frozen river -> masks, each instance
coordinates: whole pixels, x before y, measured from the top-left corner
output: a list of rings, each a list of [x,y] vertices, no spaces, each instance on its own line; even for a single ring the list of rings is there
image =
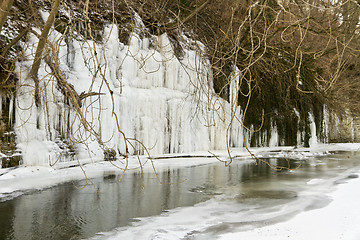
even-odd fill
[[[256,164],[250,159],[237,159],[227,168],[221,162],[185,167],[169,167],[161,170],[157,176],[166,184],[160,184],[154,172],[145,172],[143,176],[137,171],[128,171],[119,184],[119,176],[115,171],[107,171],[102,178],[92,179],[92,184],[82,188],[86,181],[69,182],[39,191],[32,190],[13,199],[0,201],[0,239],[85,239],[89,238],[102,239],[214,239],[218,236],[234,231],[243,231],[284,221],[301,212],[323,207],[330,203],[327,193],[344,180],[358,176],[351,173],[360,167],[359,154],[354,152],[337,152],[325,156],[311,157],[305,160],[290,160],[291,168],[301,167],[295,170],[275,171],[265,164]],[[288,162],[282,158],[269,157],[266,160],[277,166],[287,166]]]

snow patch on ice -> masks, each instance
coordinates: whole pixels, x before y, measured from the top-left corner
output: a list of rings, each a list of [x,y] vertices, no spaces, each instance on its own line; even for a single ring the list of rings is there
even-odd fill
[[[241,231],[224,234],[219,238],[224,240],[228,239],[267,240],[281,240],[290,239],[294,240],[313,239],[341,239],[354,240],[359,239],[360,217],[357,206],[360,199],[360,191],[353,191],[360,186],[360,178],[349,180],[346,184],[339,185],[337,190],[330,194],[332,201],[329,205],[323,208],[302,212],[290,220],[272,225],[251,229],[247,231]]]
[[[309,181],[308,180],[307,184],[312,185],[314,185],[322,182],[324,180],[320,179],[313,179]]]

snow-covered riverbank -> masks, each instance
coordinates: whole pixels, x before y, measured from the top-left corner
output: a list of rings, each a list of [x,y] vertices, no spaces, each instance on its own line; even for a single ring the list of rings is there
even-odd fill
[[[293,218],[287,221],[263,227],[252,229],[248,231],[237,231],[235,230],[231,233],[221,235],[219,239],[225,240],[230,239],[265,240],[285,240],[283,239],[298,240],[312,239],[323,240],[356,240],[360,239],[360,208],[359,204],[360,200],[360,170],[351,175],[354,179],[349,178],[341,184],[336,187],[336,191],[329,194],[329,198],[331,199],[331,203],[325,207],[309,211],[301,212]]]

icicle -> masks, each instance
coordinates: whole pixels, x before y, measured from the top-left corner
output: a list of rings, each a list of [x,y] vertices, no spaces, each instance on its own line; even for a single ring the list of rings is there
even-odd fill
[[[10,96],[9,111],[9,116],[8,114],[9,122],[10,126],[12,126],[13,122],[14,101],[14,95],[12,95]]]
[[[330,123],[329,118],[329,114],[328,110],[326,106],[324,106],[323,109],[323,120],[322,124],[323,132],[324,139],[323,140],[324,143],[328,143],[329,141],[329,125]]]
[[[241,71],[236,67],[233,73],[232,73],[230,85],[230,102],[229,106],[230,114],[235,116],[232,120],[230,131],[230,143],[229,143],[231,147],[243,147],[242,125],[241,124],[238,120],[242,121],[242,113],[240,108],[237,104],[238,99],[239,83],[241,76]]]
[[[349,121],[350,119],[351,133],[351,140],[354,141],[355,139],[355,132],[356,132],[355,128],[354,119],[352,117],[348,117]]]
[[[316,125],[314,121],[313,115],[310,112],[309,114],[310,128],[310,132],[311,136],[309,140],[309,143],[310,147],[313,147],[317,145],[318,141],[317,136]]]
[[[277,129],[277,125],[274,123],[272,123],[271,126],[271,134],[269,142],[269,147],[275,147],[279,145],[279,138]]]

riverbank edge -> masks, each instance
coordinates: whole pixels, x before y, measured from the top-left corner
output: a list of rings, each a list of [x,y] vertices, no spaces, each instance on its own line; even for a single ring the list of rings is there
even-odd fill
[[[90,186],[92,178],[101,177],[111,174],[122,174],[128,171],[160,171],[170,168],[179,168],[206,164],[217,163],[226,165],[221,161],[229,161],[229,157],[226,151],[215,151],[213,152],[202,152],[190,153],[185,155],[177,154],[173,154],[158,156],[153,156],[151,162],[146,156],[135,157],[137,156],[130,157],[127,162],[125,159],[110,162],[108,161],[96,162],[89,159],[82,159],[69,165],[63,165],[59,164],[52,167],[38,166],[23,166],[12,168],[0,169],[0,201],[5,201],[32,190],[40,190],[54,186],[62,183],[87,179]],[[309,157],[328,154],[333,151],[360,151],[360,143],[339,143],[337,144],[319,144],[310,148],[278,147],[271,148],[267,147],[250,149],[253,154],[259,158],[276,157],[286,157],[290,159],[296,159],[305,160]],[[249,153],[244,149],[231,149],[231,155],[236,159],[240,159],[244,161],[253,161]],[[143,164],[141,168],[139,161]],[[125,166],[127,170],[124,172]]]
[[[333,240],[337,240],[341,239],[348,240],[356,240],[360,239],[360,213],[359,209],[360,193],[360,170],[357,169],[346,179],[336,186],[334,190],[327,194],[331,201],[328,205],[324,207],[301,212],[297,214],[291,219],[271,225],[252,229],[247,231],[234,231],[222,235],[216,239],[225,240],[236,239],[259,240],[302,240],[306,239]]]

